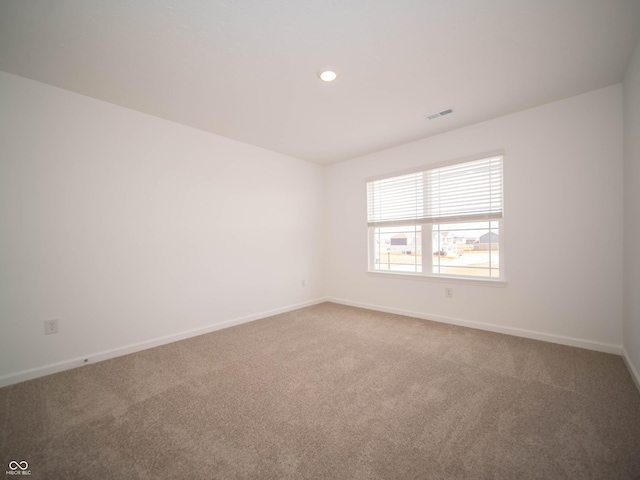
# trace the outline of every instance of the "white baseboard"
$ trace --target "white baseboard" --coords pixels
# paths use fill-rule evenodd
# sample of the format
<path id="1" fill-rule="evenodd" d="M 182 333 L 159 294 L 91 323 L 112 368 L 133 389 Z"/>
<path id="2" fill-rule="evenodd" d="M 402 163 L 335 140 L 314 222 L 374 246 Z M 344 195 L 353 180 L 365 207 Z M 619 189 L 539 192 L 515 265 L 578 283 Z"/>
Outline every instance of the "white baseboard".
<path id="1" fill-rule="evenodd" d="M 117 348 L 51 364 L 1 376 L 0 381 L 0 387 L 11 385 L 55 373 L 102 361 L 185 339 L 246 323 L 275 315 L 325 302 L 327 299 L 317 299 L 229 320 L 203 327 L 161 337 Z"/>
<path id="2" fill-rule="evenodd" d="M 106 360 L 162 345 L 208 333 L 283 313 L 325 302 L 329 302 L 367 309 L 478 329 L 571 346 L 607 353 L 622 355 L 636 385 L 640 391 L 640 376 L 624 347 L 581 339 L 550 334 L 511 327 L 485 323 L 385 306 L 352 301 L 336 298 L 321 298 L 225 321 L 215 324 L 137 343 L 118 348 L 60 362 L 5 375 L 0 377 L 0 387 L 7 386 L 51 374 Z"/>
<path id="3" fill-rule="evenodd" d="M 622 356 L 624 361 L 639 392 L 640 392 L 640 373 L 633 363 L 627 351 L 623 344 L 622 351 Z"/>
<path id="4" fill-rule="evenodd" d="M 483 330 L 538 340 L 618 355 L 622 354 L 621 346 L 581 339 L 527 330 L 523 329 L 479 322 L 457 318 L 389 307 L 335 298 L 327 298 L 326 301 L 361 308 L 406 316 Z"/>

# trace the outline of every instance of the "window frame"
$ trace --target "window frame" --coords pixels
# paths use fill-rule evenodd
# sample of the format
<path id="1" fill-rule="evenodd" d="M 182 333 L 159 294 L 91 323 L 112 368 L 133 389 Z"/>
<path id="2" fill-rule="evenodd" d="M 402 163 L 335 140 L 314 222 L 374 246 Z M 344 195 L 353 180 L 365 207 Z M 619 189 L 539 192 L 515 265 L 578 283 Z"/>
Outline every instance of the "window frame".
<path id="1" fill-rule="evenodd" d="M 504 197 L 505 153 L 503 149 L 499 149 L 475 155 L 468 156 L 395 172 L 365 179 L 365 186 L 371 182 L 440 168 L 498 156 L 502 157 L 501 171 L 502 177 L 502 217 L 498 219 L 489 219 L 485 221 L 497 222 L 499 234 L 498 244 L 499 260 L 498 277 L 486 276 L 460 275 L 441 273 L 433 273 L 432 234 L 434 225 L 443 224 L 467 224 L 476 222 L 467 220 L 453 221 L 445 221 L 437 223 L 424 223 L 416 221 L 406 227 L 421 226 L 422 272 L 407 272 L 376 269 L 375 257 L 376 253 L 376 229 L 381 227 L 367 225 L 367 235 L 368 257 L 367 273 L 378 276 L 389 276 L 399 278 L 421 279 L 433 281 L 502 286 L 506 285 L 505 266 L 505 218 Z"/>

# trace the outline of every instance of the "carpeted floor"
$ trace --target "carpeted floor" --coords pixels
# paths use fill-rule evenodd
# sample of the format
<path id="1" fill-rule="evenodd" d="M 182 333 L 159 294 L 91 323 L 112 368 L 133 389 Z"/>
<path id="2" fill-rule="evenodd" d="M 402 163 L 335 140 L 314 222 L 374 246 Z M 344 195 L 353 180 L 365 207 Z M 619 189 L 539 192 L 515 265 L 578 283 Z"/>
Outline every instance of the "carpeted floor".
<path id="1" fill-rule="evenodd" d="M 32 479 L 388 479 L 640 479 L 640 395 L 619 356 L 326 303 L 0 389 L 0 460 L 7 466 L 10 461 L 28 461 Z"/>

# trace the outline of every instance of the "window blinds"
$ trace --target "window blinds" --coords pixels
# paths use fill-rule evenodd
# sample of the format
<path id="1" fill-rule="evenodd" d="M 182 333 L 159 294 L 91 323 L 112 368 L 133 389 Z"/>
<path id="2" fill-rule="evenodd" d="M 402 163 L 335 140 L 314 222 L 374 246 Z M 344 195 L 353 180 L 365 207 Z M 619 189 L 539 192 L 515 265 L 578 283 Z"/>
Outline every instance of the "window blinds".
<path id="1" fill-rule="evenodd" d="M 503 195 L 502 169 L 503 157 L 499 155 L 480 159 L 367 182 L 368 224 L 371 227 L 413 225 L 417 224 L 465 222 L 488 220 L 502 218 L 502 201 Z"/>

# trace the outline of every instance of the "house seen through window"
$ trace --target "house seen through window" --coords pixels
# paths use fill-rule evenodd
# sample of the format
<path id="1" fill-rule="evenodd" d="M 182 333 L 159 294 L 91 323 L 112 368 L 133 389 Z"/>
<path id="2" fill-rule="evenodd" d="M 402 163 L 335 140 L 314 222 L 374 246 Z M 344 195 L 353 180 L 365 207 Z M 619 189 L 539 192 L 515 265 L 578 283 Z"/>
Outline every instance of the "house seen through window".
<path id="1" fill-rule="evenodd" d="M 502 154 L 495 154 L 462 161 L 454 162 L 441 166 L 367 181 L 369 240 L 369 271 L 418 274 L 429 276 L 443 276 L 500 279 L 504 277 L 501 260 L 502 246 L 503 209 Z"/>

